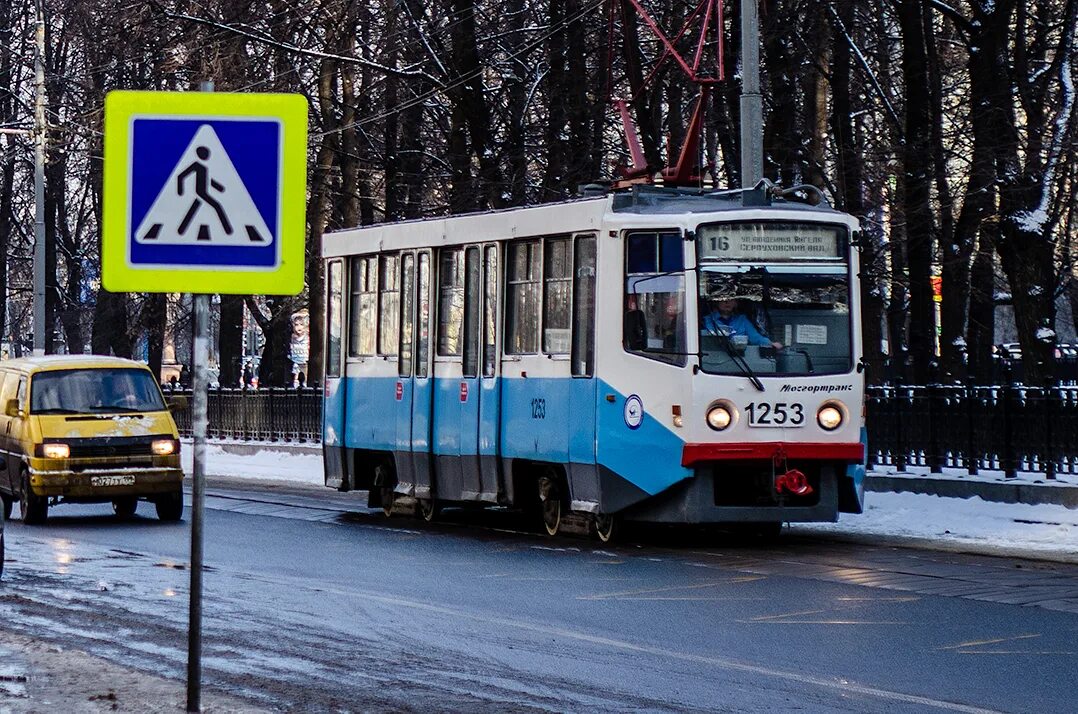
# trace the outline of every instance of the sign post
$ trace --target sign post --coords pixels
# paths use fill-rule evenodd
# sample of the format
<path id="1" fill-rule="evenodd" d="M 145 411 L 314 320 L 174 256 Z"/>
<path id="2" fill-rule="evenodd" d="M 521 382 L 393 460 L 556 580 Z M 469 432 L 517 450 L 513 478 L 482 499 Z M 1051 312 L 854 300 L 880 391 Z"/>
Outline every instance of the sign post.
<path id="1" fill-rule="evenodd" d="M 187 712 L 201 712 L 202 585 L 205 460 L 207 430 L 209 299 L 211 293 L 289 295 L 301 292 L 304 282 L 307 102 L 301 95 L 212 93 L 213 83 L 205 82 L 200 93 L 113 91 L 106 96 L 102 255 L 102 286 L 113 292 L 192 292 L 194 313 L 192 426 L 193 450 Z"/>

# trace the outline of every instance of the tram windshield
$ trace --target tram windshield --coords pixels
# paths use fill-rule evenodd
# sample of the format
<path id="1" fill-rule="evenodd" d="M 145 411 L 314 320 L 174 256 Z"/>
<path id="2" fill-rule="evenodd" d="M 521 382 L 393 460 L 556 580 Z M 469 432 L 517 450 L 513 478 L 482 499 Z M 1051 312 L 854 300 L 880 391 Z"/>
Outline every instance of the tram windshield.
<path id="1" fill-rule="evenodd" d="M 698 231 L 700 344 L 701 370 L 714 374 L 807 375 L 847 373 L 852 367 L 850 293 L 844 229 L 824 225 L 759 222 L 705 226 Z"/>

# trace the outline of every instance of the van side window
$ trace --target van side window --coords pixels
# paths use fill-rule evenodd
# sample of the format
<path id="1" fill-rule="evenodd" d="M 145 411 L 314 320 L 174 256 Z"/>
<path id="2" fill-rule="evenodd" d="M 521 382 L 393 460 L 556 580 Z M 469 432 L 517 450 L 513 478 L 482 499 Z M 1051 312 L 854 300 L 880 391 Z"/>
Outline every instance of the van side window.
<path id="1" fill-rule="evenodd" d="M 0 414 L 2 414 L 8 401 L 17 397 L 18 386 L 20 377 L 16 372 L 6 372 L 0 373 Z"/>
<path id="2" fill-rule="evenodd" d="M 28 410 L 27 399 L 27 377 L 20 377 L 17 390 L 17 398 L 21 409 Z"/>

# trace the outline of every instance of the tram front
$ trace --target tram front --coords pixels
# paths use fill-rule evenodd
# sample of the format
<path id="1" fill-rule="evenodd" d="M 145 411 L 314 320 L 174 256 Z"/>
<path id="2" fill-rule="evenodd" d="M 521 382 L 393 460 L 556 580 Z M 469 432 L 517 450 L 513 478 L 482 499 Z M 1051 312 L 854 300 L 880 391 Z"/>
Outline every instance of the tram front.
<path id="1" fill-rule="evenodd" d="M 673 431 L 680 439 L 682 480 L 632 509 L 631 519 L 658 522 L 734 522 L 833 521 L 840 512 L 860 512 L 862 506 L 865 445 L 856 250 L 852 246 L 857 224 L 853 218 L 831 210 L 775 209 L 741 209 L 688 222 L 684 230 L 686 270 L 633 271 L 633 235 L 627 235 L 626 312 L 644 314 L 643 320 L 627 319 L 624 331 L 628 348 L 642 321 L 640 349 L 682 364 L 691 387 L 691 399 L 678 399 Z M 664 318 L 669 327 L 665 342 L 646 338 Z"/>

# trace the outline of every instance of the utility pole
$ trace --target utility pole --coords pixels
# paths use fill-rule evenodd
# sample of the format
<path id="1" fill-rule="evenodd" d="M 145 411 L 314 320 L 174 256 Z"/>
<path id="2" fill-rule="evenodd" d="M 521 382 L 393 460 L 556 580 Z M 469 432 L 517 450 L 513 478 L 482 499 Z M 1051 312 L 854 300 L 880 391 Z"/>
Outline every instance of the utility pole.
<path id="1" fill-rule="evenodd" d="M 45 354 L 46 338 L 46 295 L 45 282 L 46 276 L 45 227 L 45 197 L 44 174 L 46 143 L 45 94 L 45 29 L 43 0 L 37 0 L 35 71 L 36 75 L 35 118 L 34 134 L 35 142 L 35 224 L 33 326 L 33 355 L 38 356 Z"/>
<path id="2" fill-rule="evenodd" d="M 740 134 L 741 158 L 741 188 L 752 188 L 763 176 L 763 153 L 762 96 L 760 92 L 759 51 L 760 34 L 759 29 L 758 0 L 741 0 L 741 62 L 742 92 L 740 100 L 741 129 Z"/>

